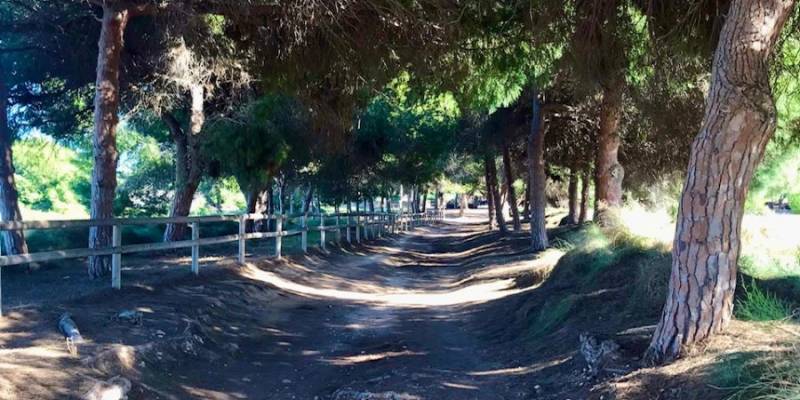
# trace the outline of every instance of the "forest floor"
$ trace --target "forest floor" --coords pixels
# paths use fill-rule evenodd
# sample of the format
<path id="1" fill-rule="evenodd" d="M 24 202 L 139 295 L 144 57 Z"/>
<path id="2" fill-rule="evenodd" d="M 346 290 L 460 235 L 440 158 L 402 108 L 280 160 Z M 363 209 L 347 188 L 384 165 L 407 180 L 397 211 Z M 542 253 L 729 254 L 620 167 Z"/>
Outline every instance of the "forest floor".
<path id="1" fill-rule="evenodd" d="M 690 357 L 668 367 L 639 369 L 638 358 L 646 342 L 648 328 L 655 322 L 654 313 L 626 314 L 620 304 L 629 300 L 619 276 L 596 280 L 607 285 L 589 293 L 579 293 L 557 269 L 565 250 L 551 249 L 537 255 L 528 251 L 526 234 L 513 234 L 502 238 L 475 219 L 466 218 L 340 249 L 318 250 L 282 259 L 254 258 L 243 268 L 229 258 L 209 257 L 199 278 L 189 275 L 185 268 L 170 268 L 186 260 L 133 259 L 121 292 L 84 284 L 77 295 L 66 295 L 65 280 L 26 291 L 21 283 L 11 287 L 26 295 L 0 321 L 0 399 L 82 398 L 92 387 L 117 375 L 131 380 L 130 399 L 331 399 L 335 400 L 496 399 L 635 399 L 724 398 L 729 392 L 715 384 L 720 365 L 735 365 L 719 360 L 786 348 L 792 336 L 786 327 L 735 322 L 732 329 Z M 630 331 L 617 358 L 597 374 L 588 374 L 579 338 L 585 331 L 602 338 Z M 61 313 L 70 312 L 86 340 L 71 354 L 56 326 Z M 550 301 L 569 291 L 570 315 L 556 315 L 559 323 L 543 317 L 545 310 L 560 310 L 563 302 Z M 125 321 L 114 316 L 127 309 L 141 312 L 141 321 Z M 42 276 L 59 276 L 51 270 Z"/>

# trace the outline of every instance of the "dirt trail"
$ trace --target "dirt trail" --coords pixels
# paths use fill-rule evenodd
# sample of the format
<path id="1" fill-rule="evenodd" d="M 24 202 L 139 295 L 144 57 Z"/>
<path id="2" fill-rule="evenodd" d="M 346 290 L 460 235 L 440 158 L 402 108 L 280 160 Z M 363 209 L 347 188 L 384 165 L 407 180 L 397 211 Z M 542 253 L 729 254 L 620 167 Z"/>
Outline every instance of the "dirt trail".
<path id="1" fill-rule="evenodd" d="M 497 299 L 512 298 L 535 288 L 532 276 L 555 261 L 519 250 L 528 240 L 523 237 L 502 239 L 479 224 L 450 223 L 324 252 L 317 250 L 282 260 L 258 259 L 244 267 L 223 260 L 207 266 L 198 278 L 185 273 L 183 266 L 160 279 L 141 271 L 142 279 L 119 292 L 85 287 L 81 297 L 52 296 L 53 301 L 15 307 L 0 323 L 0 398 L 80 398 L 98 381 L 121 375 L 133 381 L 129 399 L 362 399 L 501 399 L 536 398 L 535 384 L 524 371 L 533 359 L 525 347 L 497 337 L 497 327 L 486 322 L 505 316 L 496 313 Z M 71 356 L 54 323 L 64 311 L 72 313 L 86 340 Z M 122 310 L 142 311 L 142 323 L 134 325 L 112 317 Z M 167 270 L 155 261 L 141 260 L 155 274 Z"/>
<path id="2" fill-rule="evenodd" d="M 227 364 L 213 368 L 201 363 L 186 366 L 181 372 L 187 379 L 182 382 L 195 395 L 209 398 L 288 399 L 497 399 L 522 398 L 528 387 L 522 382 L 515 384 L 505 376 L 493 375 L 491 371 L 514 367 L 492 357 L 492 346 L 482 341 L 471 323 L 473 305 L 435 305 L 453 293 L 434 289 L 448 286 L 459 278 L 459 260 L 446 258 L 450 242 L 464 234 L 457 226 L 421 230 L 398 239 L 378 242 L 371 250 L 381 252 L 371 255 L 337 255 L 318 267 L 324 278 L 311 274 L 292 282 L 328 290 L 332 296 L 294 297 L 299 301 L 289 317 L 269 326 L 270 333 L 239 343 L 241 355 Z M 486 291 L 467 296 L 467 301 L 479 302 L 497 295 L 489 289 L 498 287 L 485 285 Z M 348 293 L 358 290 L 359 286 L 366 298 L 374 296 L 375 301 L 352 300 Z M 272 271 L 279 276 L 293 276 L 288 266 Z M 429 268 L 416 266 L 429 261 L 436 256 L 439 267 Z M 444 235 L 432 239 L 431 234 Z M 340 289 L 342 298 L 335 298 Z M 386 298 L 391 293 L 399 296 Z"/>

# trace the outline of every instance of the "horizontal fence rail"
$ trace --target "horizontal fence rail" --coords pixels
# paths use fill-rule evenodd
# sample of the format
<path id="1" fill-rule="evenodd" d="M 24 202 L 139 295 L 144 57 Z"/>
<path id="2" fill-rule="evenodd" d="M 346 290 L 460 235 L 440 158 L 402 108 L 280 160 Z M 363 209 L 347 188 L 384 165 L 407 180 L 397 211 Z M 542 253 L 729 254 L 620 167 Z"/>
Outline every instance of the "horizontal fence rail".
<path id="1" fill-rule="evenodd" d="M 348 244 L 352 243 L 354 237 L 356 243 L 390 234 L 411 230 L 417 227 L 439 222 L 444 218 L 443 210 L 433 210 L 423 213 L 348 213 L 299 215 L 236 214 L 186 217 L 120 218 L 96 220 L 0 221 L 0 231 L 66 229 L 73 228 L 112 227 L 112 245 L 106 248 L 82 248 L 0 256 L 0 318 L 3 314 L 2 303 L 2 267 L 16 265 L 95 256 L 112 256 L 111 284 L 114 289 L 122 289 L 122 254 L 149 252 L 188 248 L 192 249 L 191 272 L 199 275 L 199 251 L 201 246 L 238 242 L 238 264 L 246 263 L 246 241 L 252 239 L 275 238 L 275 256 L 280 259 L 282 255 L 282 238 L 300 235 L 302 252 L 308 252 L 308 232 L 320 232 L 319 247 L 325 251 L 328 232 L 333 232 L 336 242 L 342 245 L 342 229 Z M 187 224 L 191 229 L 191 239 L 169 242 L 122 245 L 122 226 L 161 225 L 166 224 Z M 200 239 L 200 223 L 238 222 L 238 233 Z M 256 221 L 266 221 L 267 231 L 246 232 L 250 223 L 253 229 Z M 299 222 L 299 228 L 284 229 L 284 222 Z M 320 221 L 318 226 L 309 226 L 309 216 Z M 275 229 L 270 230 L 272 221 Z"/>

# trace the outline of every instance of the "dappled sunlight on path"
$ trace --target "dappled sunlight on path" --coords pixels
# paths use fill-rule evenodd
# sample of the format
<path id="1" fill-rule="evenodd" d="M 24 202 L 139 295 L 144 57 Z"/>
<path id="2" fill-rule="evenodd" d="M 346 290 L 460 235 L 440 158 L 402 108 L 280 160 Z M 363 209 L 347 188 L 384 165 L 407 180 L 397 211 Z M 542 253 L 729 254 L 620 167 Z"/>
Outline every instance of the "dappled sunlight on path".
<path id="1" fill-rule="evenodd" d="M 245 268 L 242 273 L 245 277 L 273 285 L 281 289 L 298 295 L 361 302 L 377 305 L 401 307 L 419 307 L 446 306 L 466 304 L 475 304 L 497 299 L 529 290 L 534 286 L 526 288 L 515 288 L 515 281 L 511 279 L 505 279 L 482 283 L 478 283 L 454 290 L 434 291 L 410 291 L 396 292 L 380 291 L 380 287 L 371 286 L 372 291 L 354 291 L 317 287 L 296 283 L 283 278 L 275 273 L 261 270 L 250 265 Z"/>

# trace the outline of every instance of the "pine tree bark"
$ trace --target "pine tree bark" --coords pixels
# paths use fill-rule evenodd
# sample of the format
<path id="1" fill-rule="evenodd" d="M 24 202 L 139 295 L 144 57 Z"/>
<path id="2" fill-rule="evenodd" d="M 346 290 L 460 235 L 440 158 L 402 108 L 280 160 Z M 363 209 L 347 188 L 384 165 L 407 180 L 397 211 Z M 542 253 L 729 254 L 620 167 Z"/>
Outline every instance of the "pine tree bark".
<path id="1" fill-rule="evenodd" d="M 763 156 L 765 147 L 775 131 L 777 115 L 769 79 L 769 60 L 785 22 L 793 12 L 794 0 L 733 0 L 721 33 L 713 62 L 710 87 L 701 130 L 692 145 L 688 171 L 680 201 L 673 251 L 672 269 L 666 304 L 646 357 L 651 363 L 670 361 L 680 356 L 685 348 L 722 331 L 731 319 L 740 245 L 740 231 L 747 189 L 755 169 Z"/>
<path id="2" fill-rule="evenodd" d="M 190 213 L 193 200 L 202 178 L 205 164 L 201 157 L 201 133 L 204 122 L 204 90 L 202 85 L 192 85 L 191 90 L 191 110 L 190 129 L 188 134 L 181 127 L 176 118 L 170 114 L 165 114 L 162 118 L 169 128 L 171 136 L 176 146 L 175 194 L 173 200 L 169 217 L 187 217 Z M 167 224 L 163 238 L 165 242 L 184 240 L 188 231 L 188 226 L 184 224 Z"/>
<path id="3" fill-rule="evenodd" d="M 487 164 L 484 164 L 484 168 L 486 189 L 487 207 L 488 213 L 488 219 L 489 229 L 492 230 L 495 228 L 494 211 L 494 201 L 493 196 L 492 181 L 489 174 Z"/>
<path id="4" fill-rule="evenodd" d="M 617 211 L 622 205 L 622 183 L 624 176 L 624 169 L 617 159 L 621 142 L 618 128 L 622 113 L 622 98 L 624 83 L 624 78 L 612 79 L 604 85 L 600 113 L 599 129 L 597 142 L 598 144 L 595 169 L 596 177 L 595 220 L 602 225 L 616 225 Z"/>
<path id="5" fill-rule="evenodd" d="M 4 78 L 4 71 L 0 65 L 0 149 L 2 156 L 0 160 L 0 217 L 4 221 L 21 221 L 22 217 L 19 205 L 19 196 L 14 175 L 15 171 L 13 163 L 12 140 L 8 117 L 8 104 L 9 90 Z M 3 243 L 6 254 L 12 255 L 27 254 L 28 249 L 23 230 L 3 231 Z"/>
<path id="6" fill-rule="evenodd" d="M 544 135 L 542 109 L 538 92 L 534 87 L 532 106 L 533 112 L 531 123 L 531 127 L 527 145 L 528 157 L 529 192 L 531 239 L 531 243 L 533 251 L 542 251 L 548 247 L 545 212 L 546 204 L 546 196 L 545 192 L 546 180 L 544 157 Z"/>
<path id="7" fill-rule="evenodd" d="M 513 224 L 513 230 L 517 232 L 521 231 L 521 225 L 519 212 L 517 204 L 517 197 L 513 185 L 514 179 L 512 169 L 512 161 L 507 143 L 504 142 L 502 147 L 503 168 L 508 196 L 507 194 L 508 203 L 511 212 Z"/>
<path id="8" fill-rule="evenodd" d="M 90 218 L 95 219 L 108 219 L 113 217 L 113 203 L 117 183 L 116 176 L 118 157 L 116 141 L 116 132 L 120 97 L 119 90 L 119 76 L 124 33 L 128 20 L 128 11 L 115 9 L 106 4 L 103 8 L 102 26 L 98 45 L 99 51 L 98 55 L 94 115 L 93 153 L 94 159 L 92 175 Z M 94 249 L 111 247 L 111 227 L 92 227 L 89 234 L 89 247 Z M 110 256 L 89 257 L 88 270 L 89 275 L 94 278 L 104 275 L 110 271 Z"/>
<path id="9" fill-rule="evenodd" d="M 588 168 L 584 172 L 581 181 L 581 191 L 580 210 L 578 218 L 578 223 L 581 224 L 587 221 L 588 217 L 588 207 L 590 190 L 591 174 Z"/>
<path id="10" fill-rule="evenodd" d="M 570 225 L 578 224 L 579 203 L 578 194 L 578 174 L 577 169 L 573 167 L 570 170 L 568 185 L 568 214 L 565 219 L 565 224 Z"/>
<path id="11" fill-rule="evenodd" d="M 503 203 L 501 199 L 497 177 L 497 170 L 494 156 L 487 154 L 484 159 L 487 178 L 491 181 L 487 186 L 489 189 L 490 196 L 492 199 L 492 203 L 494 207 L 494 213 L 499 231 L 504 234 L 509 232 L 508 231 L 503 213 Z"/>

